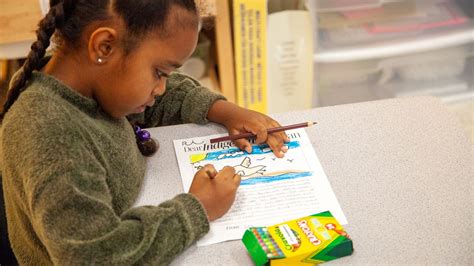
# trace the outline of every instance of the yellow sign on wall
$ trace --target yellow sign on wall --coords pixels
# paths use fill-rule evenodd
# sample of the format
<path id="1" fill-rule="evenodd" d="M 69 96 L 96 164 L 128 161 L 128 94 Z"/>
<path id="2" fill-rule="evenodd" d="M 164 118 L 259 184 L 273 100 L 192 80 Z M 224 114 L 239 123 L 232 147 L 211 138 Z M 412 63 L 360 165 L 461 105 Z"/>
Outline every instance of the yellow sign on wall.
<path id="1" fill-rule="evenodd" d="M 264 113 L 267 113 L 267 87 L 266 76 L 267 72 L 266 59 L 266 32 L 267 4 L 267 0 L 233 0 L 234 41 L 235 63 L 236 80 L 237 102 L 240 106 Z"/>

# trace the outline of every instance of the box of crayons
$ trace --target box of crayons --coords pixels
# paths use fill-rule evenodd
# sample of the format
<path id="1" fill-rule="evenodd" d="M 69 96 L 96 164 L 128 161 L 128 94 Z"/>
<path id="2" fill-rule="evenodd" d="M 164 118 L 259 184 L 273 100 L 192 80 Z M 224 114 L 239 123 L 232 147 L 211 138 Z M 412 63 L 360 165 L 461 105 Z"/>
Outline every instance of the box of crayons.
<path id="1" fill-rule="evenodd" d="M 242 240 L 256 265 L 270 265 L 274 266 L 283 265 L 303 265 L 317 264 L 353 254 L 353 244 L 351 239 L 331 213 L 327 211 L 267 227 L 252 227 L 246 230 Z"/>

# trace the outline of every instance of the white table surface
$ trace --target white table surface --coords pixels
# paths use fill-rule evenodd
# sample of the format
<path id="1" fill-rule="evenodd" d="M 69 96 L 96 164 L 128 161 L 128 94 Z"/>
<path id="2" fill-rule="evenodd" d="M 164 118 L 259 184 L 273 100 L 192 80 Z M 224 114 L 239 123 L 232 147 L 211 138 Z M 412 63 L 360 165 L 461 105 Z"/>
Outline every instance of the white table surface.
<path id="1" fill-rule="evenodd" d="M 353 239 L 355 251 L 351 256 L 335 260 L 326 264 L 448 264 L 473 264 L 473 180 L 474 174 L 473 145 L 467 137 L 456 118 L 450 114 L 439 100 L 429 97 L 395 99 L 327 107 L 275 115 L 281 124 L 290 124 L 305 121 L 318 121 L 317 125 L 306 129 L 316 152 L 349 223 L 345 228 Z M 187 124 L 183 125 L 154 128 L 150 130 L 154 138 L 159 140 L 161 146 L 157 154 L 149 159 L 147 173 L 157 176 L 143 184 L 152 190 L 157 204 L 183 191 L 172 140 L 227 132 L 224 128 L 215 124 L 203 126 Z M 253 265 L 242 242 L 238 240 L 202 247 L 192 246 L 174 260 L 172 265 Z"/>

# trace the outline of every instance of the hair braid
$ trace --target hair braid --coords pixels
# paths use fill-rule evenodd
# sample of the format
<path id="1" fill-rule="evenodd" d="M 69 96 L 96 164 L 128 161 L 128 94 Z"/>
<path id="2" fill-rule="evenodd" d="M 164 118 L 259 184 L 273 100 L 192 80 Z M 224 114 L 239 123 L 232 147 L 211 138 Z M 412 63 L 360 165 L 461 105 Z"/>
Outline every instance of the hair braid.
<path id="1" fill-rule="evenodd" d="M 37 40 L 31 45 L 31 49 L 20 71 L 13 82 L 8 94 L 7 99 L 4 105 L 3 111 L 0 118 L 3 119 L 3 117 L 20 95 L 26 88 L 27 82 L 31 77 L 33 71 L 39 69 L 41 65 L 41 61 L 45 54 L 46 50 L 49 46 L 51 37 L 54 33 L 57 27 L 63 24 L 65 20 L 65 6 L 64 2 L 55 1 L 54 6 L 52 1 L 50 10 L 40 22 L 36 32 Z M 71 10 L 72 4 L 73 1 L 64 1 L 69 2 L 67 5 L 67 9 Z"/>

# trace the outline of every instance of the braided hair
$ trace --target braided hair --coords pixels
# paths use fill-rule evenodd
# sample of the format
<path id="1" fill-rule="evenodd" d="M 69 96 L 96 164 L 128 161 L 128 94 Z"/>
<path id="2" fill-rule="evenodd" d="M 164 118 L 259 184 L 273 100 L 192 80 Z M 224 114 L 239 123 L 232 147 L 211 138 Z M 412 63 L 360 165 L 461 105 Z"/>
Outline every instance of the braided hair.
<path id="1" fill-rule="evenodd" d="M 20 71 L 13 82 L 11 88 L 8 92 L 7 99 L 4 105 L 2 117 L 10 108 L 20 95 L 25 89 L 28 81 L 31 77 L 33 70 L 37 70 L 40 66 L 41 59 L 43 58 L 46 50 L 50 43 L 50 39 L 55 31 L 55 29 L 61 27 L 64 23 L 66 16 L 66 12 L 70 12 L 72 4 L 66 2 L 73 2 L 71 1 L 66 1 L 58 3 L 58 1 L 51 1 L 51 8 L 44 18 L 39 22 L 39 26 L 36 32 L 37 40 L 31 45 L 31 49 Z"/>
<path id="2" fill-rule="evenodd" d="M 127 33 L 123 41 L 125 53 L 131 52 L 142 35 L 159 28 L 161 37 L 166 37 L 168 33 L 165 28 L 166 19 L 172 6 L 176 5 L 196 14 L 198 13 L 194 0 L 50 0 L 50 10 L 40 22 L 36 31 L 37 40 L 31 45 L 31 49 L 23 65 L 13 81 L 4 104 L 3 111 L 0 115 L 0 121 L 26 88 L 34 70 L 38 70 L 42 67 L 45 53 L 50 44 L 53 34 L 59 45 L 67 45 L 76 49 L 79 45 L 79 40 L 85 27 L 94 21 L 108 20 L 111 16 L 109 11 L 110 7 L 124 20 Z M 153 139 L 145 144 L 140 142 L 137 136 L 137 143 L 140 150 L 145 156 L 150 156 L 156 151 L 157 146 Z"/>

